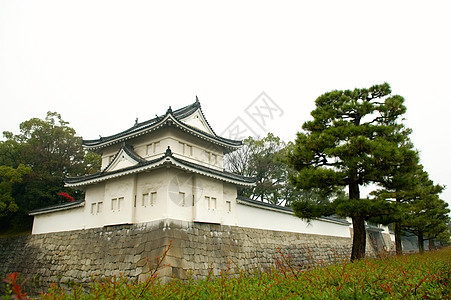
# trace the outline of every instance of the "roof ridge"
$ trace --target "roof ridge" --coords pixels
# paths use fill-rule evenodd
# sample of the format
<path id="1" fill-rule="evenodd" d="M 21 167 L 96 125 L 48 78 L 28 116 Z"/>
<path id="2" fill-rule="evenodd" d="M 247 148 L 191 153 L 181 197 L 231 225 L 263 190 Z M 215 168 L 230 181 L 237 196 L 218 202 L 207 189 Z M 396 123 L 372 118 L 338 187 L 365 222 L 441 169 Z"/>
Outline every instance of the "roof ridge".
<path id="1" fill-rule="evenodd" d="M 106 172 L 102 171 L 97 173 L 78 177 L 66 177 L 65 182 L 67 184 L 74 184 L 88 180 L 99 178 L 110 175 L 114 175 L 123 172 L 129 171 L 150 165 L 155 163 L 164 162 L 171 159 L 183 165 L 188 168 L 193 168 L 199 171 L 201 171 L 217 176 L 229 179 L 229 180 L 240 181 L 247 184 L 255 183 L 255 177 L 242 176 L 241 174 L 232 173 L 222 170 L 222 171 L 192 162 L 173 156 L 170 147 L 163 155 L 155 159 L 138 163 L 136 165 L 116 170 L 110 172 Z"/>
<path id="2" fill-rule="evenodd" d="M 106 137 L 104 137 L 100 136 L 100 139 L 83 140 L 83 144 L 85 142 L 92 142 L 105 140 L 113 138 L 132 131 L 147 125 L 155 123 L 159 121 L 165 117 L 169 112 L 169 108 L 168 109 L 164 115 L 155 115 L 155 117 L 145 121 L 141 122 L 136 122 L 136 118 L 135 120 L 135 124 L 127 129 L 115 134 L 110 135 Z M 182 110 L 187 110 L 190 108 L 196 107 L 200 107 L 200 103 L 197 101 L 193 103 L 185 106 L 174 111 L 171 109 L 170 110 L 173 116 L 177 118 L 177 114 L 180 114 Z M 170 108 L 172 107 L 170 106 L 168 107 Z"/>
<path id="3" fill-rule="evenodd" d="M 134 147 L 130 145 L 125 144 L 120 148 L 122 149 L 130 156 L 134 159 L 138 161 L 139 162 L 145 162 L 146 160 L 135 151 L 134 152 Z"/>
<path id="4" fill-rule="evenodd" d="M 111 160 L 100 173 L 106 173 L 106 170 L 114 163 L 121 152 L 122 151 L 123 151 L 133 159 L 140 163 L 146 162 L 146 160 L 136 153 L 131 145 L 127 145 L 124 143 L 121 147 L 116 153 Z"/>
<path id="5" fill-rule="evenodd" d="M 225 138 L 217 135 L 211 127 L 202 110 L 201 105 L 197 97 L 196 98 L 196 102 L 176 110 L 168 109 L 165 115 L 156 117 L 140 123 L 135 122 L 135 125 L 126 130 L 120 132 L 106 137 L 100 137 L 99 139 L 91 140 L 83 140 L 83 145 L 91 149 L 99 149 L 109 145 L 116 144 L 133 138 L 143 133 L 141 131 L 152 130 L 153 125 L 165 125 L 161 123 L 165 118 L 171 117 L 187 128 L 201 134 L 207 138 L 211 139 L 211 138 L 215 139 L 219 142 L 225 144 L 224 147 L 232 149 L 242 145 L 242 141 Z M 185 118 L 196 112 L 198 110 L 206 124 L 208 126 L 212 133 L 206 132 L 182 121 Z"/>

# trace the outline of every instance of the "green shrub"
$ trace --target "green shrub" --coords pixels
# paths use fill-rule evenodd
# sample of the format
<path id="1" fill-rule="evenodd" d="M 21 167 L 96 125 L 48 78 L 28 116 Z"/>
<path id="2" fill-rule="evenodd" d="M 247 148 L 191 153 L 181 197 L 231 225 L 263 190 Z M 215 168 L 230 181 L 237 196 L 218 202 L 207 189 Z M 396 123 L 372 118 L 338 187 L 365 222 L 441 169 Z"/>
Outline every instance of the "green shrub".
<path id="1" fill-rule="evenodd" d="M 131 281 L 123 277 L 99 278 L 94 277 L 86 292 L 79 286 L 75 285 L 68 290 L 58 286 L 54 285 L 46 292 L 41 295 L 41 299 L 291 299 L 431 299 L 449 299 L 451 291 L 449 285 L 451 262 L 451 247 L 440 251 L 430 252 L 420 255 L 412 255 L 364 259 L 354 262 L 344 261 L 328 266 L 320 266 L 306 270 L 293 267 L 288 259 L 282 255 L 277 261 L 276 266 L 268 271 L 254 271 L 250 272 L 242 270 L 236 275 L 229 274 L 229 270 L 224 270 L 218 275 L 214 277 L 212 269 L 207 277 L 201 280 L 195 280 L 191 278 L 184 280 L 175 279 L 166 284 L 162 284 L 157 276 L 159 268 L 164 267 L 162 263 L 164 255 L 159 261 L 155 270 L 151 271 L 147 280 L 141 282 Z"/>

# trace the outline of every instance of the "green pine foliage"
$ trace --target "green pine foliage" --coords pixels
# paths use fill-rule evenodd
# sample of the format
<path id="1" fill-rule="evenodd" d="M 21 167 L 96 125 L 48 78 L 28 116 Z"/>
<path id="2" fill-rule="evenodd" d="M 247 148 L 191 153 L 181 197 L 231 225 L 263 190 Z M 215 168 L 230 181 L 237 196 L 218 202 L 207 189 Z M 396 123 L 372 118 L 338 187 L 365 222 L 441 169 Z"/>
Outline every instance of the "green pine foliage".
<path id="1" fill-rule="evenodd" d="M 379 84 L 366 89 L 359 89 L 327 92 L 316 99 L 316 109 L 311 112 L 313 120 L 305 122 L 302 127 L 304 131 L 298 133 L 295 143 L 288 155 L 288 164 L 298 172 L 292 178 L 292 182 L 299 190 L 318 189 L 325 195 L 332 193 L 339 187 L 346 187 L 348 191 L 348 198 L 319 204 L 303 200 L 292 205 L 296 215 L 305 219 L 316 218 L 322 215 L 336 214 L 352 218 L 354 233 L 351 260 L 364 258 L 366 240 L 365 221 L 375 217 L 387 216 L 393 214 L 395 208 L 382 199 L 360 199 L 360 187 L 369 184 L 379 184 L 392 174 L 394 169 L 401 165 L 410 164 L 414 152 L 408 138 L 410 131 L 400 121 L 406 110 L 403 97 L 391 94 L 389 83 Z"/>
<path id="2" fill-rule="evenodd" d="M 423 249 L 424 240 L 432 240 L 440 236 L 444 237 L 444 240 L 449 240 L 449 232 L 447 224 L 449 221 L 447 203 L 439 198 L 439 194 L 443 191 L 444 186 L 434 184 L 422 165 L 418 164 L 419 158 L 417 156 L 412 158 L 411 165 L 406 164 L 400 166 L 389 176 L 381 183 L 382 188 L 372 193 L 379 199 L 384 200 L 392 200 L 392 204 L 395 208 L 394 213 L 384 218 L 373 218 L 372 221 L 383 223 L 393 222 L 394 226 L 395 240 L 396 250 L 397 254 L 402 254 L 401 236 L 403 231 L 409 232 L 417 236 L 421 253 Z M 448 233 L 447 238 L 443 233 Z"/>

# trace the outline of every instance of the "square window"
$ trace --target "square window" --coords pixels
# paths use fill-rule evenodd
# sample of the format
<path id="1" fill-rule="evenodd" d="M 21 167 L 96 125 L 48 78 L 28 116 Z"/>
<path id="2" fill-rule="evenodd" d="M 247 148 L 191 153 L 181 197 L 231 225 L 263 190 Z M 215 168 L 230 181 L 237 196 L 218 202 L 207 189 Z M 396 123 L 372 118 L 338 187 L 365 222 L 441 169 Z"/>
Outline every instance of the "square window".
<path id="1" fill-rule="evenodd" d="M 183 192 L 179 192 L 179 205 L 181 206 L 185 206 L 185 193 Z"/>
<path id="2" fill-rule="evenodd" d="M 217 208 L 217 199 L 213 197 L 211 197 L 211 208 L 212 210 L 216 210 Z"/>
<path id="3" fill-rule="evenodd" d="M 122 206 L 123 208 L 124 204 L 124 197 L 120 197 L 119 199 L 118 197 L 118 210 L 120 210 Z"/>
<path id="4" fill-rule="evenodd" d="M 146 207 L 146 206 L 150 205 L 149 199 L 150 201 L 149 193 L 146 193 L 142 195 L 142 206 Z"/>
<path id="5" fill-rule="evenodd" d="M 103 209 L 103 202 L 98 202 L 97 205 L 97 213 L 102 213 Z"/>
<path id="6" fill-rule="evenodd" d="M 192 156 L 193 152 L 192 146 L 182 142 L 179 142 L 181 153 L 186 156 Z"/>
<path id="7" fill-rule="evenodd" d="M 154 145 L 152 142 L 150 145 L 149 143 L 146 147 L 146 155 L 148 155 L 148 156 L 153 154 L 154 153 L 153 149 Z"/>
<path id="8" fill-rule="evenodd" d="M 180 148 L 182 154 L 185 154 L 185 144 L 181 142 L 179 142 Z"/>
<path id="9" fill-rule="evenodd" d="M 226 206 L 227 212 L 231 212 L 232 208 L 231 201 L 226 201 Z"/>
<path id="10" fill-rule="evenodd" d="M 156 142 L 154 143 L 153 144 L 153 154 L 156 154 L 158 152 L 159 148 L 160 142 Z"/>
<path id="11" fill-rule="evenodd" d="M 160 142 L 153 142 L 155 143 L 151 143 L 146 146 L 146 155 L 149 156 L 157 153 L 157 150 L 158 152 Z"/>
<path id="12" fill-rule="evenodd" d="M 205 200 L 206 206 L 210 211 L 211 207 L 210 209 L 211 206 L 210 197 L 209 196 L 205 196 Z"/>
<path id="13" fill-rule="evenodd" d="M 118 199 L 117 198 L 113 198 L 111 201 L 111 210 L 113 211 L 117 210 L 118 204 L 117 205 L 118 201 Z"/>
<path id="14" fill-rule="evenodd" d="M 150 197 L 150 205 L 153 206 L 156 204 L 157 194 L 157 192 L 151 192 Z"/>
<path id="15" fill-rule="evenodd" d="M 91 206 L 91 214 L 95 214 L 97 209 L 96 210 L 97 203 L 92 203 Z"/>

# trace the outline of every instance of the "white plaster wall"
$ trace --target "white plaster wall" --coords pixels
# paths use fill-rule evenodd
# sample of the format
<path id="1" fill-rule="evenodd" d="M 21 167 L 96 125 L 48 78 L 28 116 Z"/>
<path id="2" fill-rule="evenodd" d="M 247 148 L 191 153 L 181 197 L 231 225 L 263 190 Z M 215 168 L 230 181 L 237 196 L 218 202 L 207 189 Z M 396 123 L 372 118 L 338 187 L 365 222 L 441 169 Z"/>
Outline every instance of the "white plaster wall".
<path id="1" fill-rule="evenodd" d="M 89 228 L 100 227 L 104 225 L 106 221 L 105 215 L 108 208 L 108 202 L 105 198 L 105 183 L 99 183 L 92 185 L 88 186 L 85 191 L 85 196 L 84 219 L 83 228 Z M 98 212 L 96 206 L 96 211 L 91 215 L 91 208 L 92 204 L 98 205 L 99 202 L 102 202 L 102 211 Z M 68 216 L 69 218 L 72 216 Z"/>
<path id="2" fill-rule="evenodd" d="M 236 200 L 237 196 L 237 187 L 231 184 L 224 183 L 223 190 L 223 197 L 224 201 L 223 203 L 224 207 L 223 218 L 223 222 L 221 222 L 225 225 L 229 225 L 234 226 L 237 224 L 238 210 L 238 205 Z M 227 201 L 229 201 L 231 206 L 229 212 L 229 208 L 227 206 Z"/>
<path id="3" fill-rule="evenodd" d="M 204 176 L 196 176 L 196 184 L 199 190 L 198 198 L 194 206 L 194 215 L 193 219 L 198 222 L 217 223 L 222 223 L 223 219 L 223 215 L 225 206 L 223 196 L 223 182 Z M 212 200 L 213 197 L 217 200 Z"/>
<path id="4" fill-rule="evenodd" d="M 175 136 L 166 138 L 163 143 L 166 150 L 169 145 L 174 155 L 188 161 L 205 166 L 219 170 L 223 170 L 223 155 L 219 148 L 214 146 L 215 145 L 201 143 L 193 137 L 187 135 L 185 136 Z M 192 150 L 190 152 L 186 151 L 186 145 L 190 146 Z M 185 144 L 185 152 L 184 149 L 182 144 Z M 213 153 L 216 157 L 216 160 L 212 155 Z"/>
<path id="5" fill-rule="evenodd" d="M 169 146 L 174 155 L 186 160 L 199 164 L 220 170 L 223 170 L 223 152 L 221 148 L 174 128 L 165 128 L 158 130 L 158 136 L 154 133 L 146 137 L 140 137 L 128 142 L 134 146 L 134 150 L 137 154 L 146 159 L 149 160 L 161 157 Z M 148 153 L 147 146 L 153 143 L 158 143 L 155 153 Z M 215 154 L 217 158 L 215 164 L 209 161 L 210 157 L 208 152 Z M 190 151 L 183 151 L 183 144 L 190 146 L 192 150 Z M 108 155 L 110 155 L 111 150 L 108 148 Z M 106 154 L 105 159 L 108 157 Z"/>
<path id="6" fill-rule="evenodd" d="M 133 175 L 123 176 L 123 177 L 110 180 L 105 183 L 105 191 L 103 215 L 105 223 L 104 225 L 112 225 L 128 223 L 132 223 L 132 218 L 134 199 L 135 176 Z M 119 202 L 119 198 L 123 198 L 122 203 L 118 204 L 117 201 L 115 207 L 112 206 L 113 199 L 118 199 Z"/>
<path id="7" fill-rule="evenodd" d="M 136 202 L 134 217 L 134 222 L 138 223 L 151 221 L 166 218 L 167 216 L 167 184 L 169 176 L 168 175 L 168 168 L 154 170 L 149 173 L 142 173 L 137 175 L 136 198 Z M 151 205 L 150 198 L 152 193 L 155 193 L 155 202 Z M 147 201 L 143 204 L 143 194 L 149 194 Z"/>
<path id="8" fill-rule="evenodd" d="M 191 221 L 193 220 L 193 202 L 195 202 L 198 194 L 198 190 L 196 187 L 196 179 L 197 175 L 195 174 L 172 168 L 168 169 L 169 181 L 167 190 L 168 200 L 168 217 L 172 219 Z"/>
<path id="9" fill-rule="evenodd" d="M 53 232 L 67 231 L 74 230 L 83 229 L 84 217 L 84 207 L 75 208 L 56 212 L 49 214 L 43 214 L 35 215 L 32 230 L 32 234 L 39 234 Z"/>
<path id="10" fill-rule="evenodd" d="M 160 142 L 164 135 L 161 134 L 160 131 L 156 132 L 155 131 L 145 135 L 137 137 L 127 142 L 127 144 L 132 145 L 135 152 L 140 156 L 146 159 L 152 159 L 149 157 L 160 157 L 165 150 L 158 142 Z M 153 153 L 153 146 L 148 152 L 147 145 L 157 143 L 157 145 L 155 148 L 155 153 Z"/>
<path id="11" fill-rule="evenodd" d="M 235 225 L 237 217 L 236 188 L 234 185 L 225 183 L 215 179 L 173 168 L 163 168 L 147 173 L 139 174 L 137 181 L 136 194 L 136 204 L 134 220 L 135 223 L 147 222 L 155 220 L 167 218 L 179 220 L 227 224 L 228 225 Z M 152 206 L 142 206 L 142 194 L 149 194 L 154 191 L 157 191 L 157 202 Z M 216 207 L 209 207 L 205 196 L 216 198 Z M 230 201 L 231 209 L 229 213 L 226 201 Z M 185 201 L 182 203 L 183 195 Z"/>
<path id="12" fill-rule="evenodd" d="M 346 226 L 318 220 L 308 223 L 291 214 L 268 210 L 263 208 L 254 207 L 238 203 L 238 219 L 237 226 L 262 229 L 302 233 L 312 234 L 327 235 L 345 237 L 350 237 L 350 233 L 349 226 Z"/>

